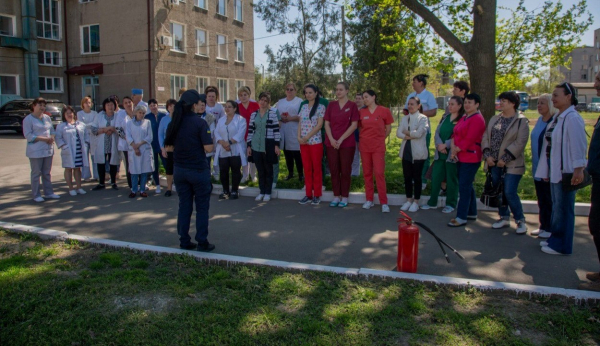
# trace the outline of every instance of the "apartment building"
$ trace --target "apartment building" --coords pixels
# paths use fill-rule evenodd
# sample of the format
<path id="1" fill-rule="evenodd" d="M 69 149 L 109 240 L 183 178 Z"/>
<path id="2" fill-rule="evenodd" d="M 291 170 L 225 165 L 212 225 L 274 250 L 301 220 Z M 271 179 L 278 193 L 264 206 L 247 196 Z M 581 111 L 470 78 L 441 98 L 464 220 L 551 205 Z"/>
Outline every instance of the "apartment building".
<path id="1" fill-rule="evenodd" d="M 59 99 L 69 104 L 78 105 L 83 96 L 91 95 L 98 105 L 108 95 L 129 95 L 132 88 L 144 88 L 144 99 L 157 98 L 161 103 L 172 97 L 177 97 L 178 90 L 183 87 L 201 90 L 208 85 L 217 85 L 221 91 L 220 101 L 237 97 L 236 89 L 245 84 L 254 90 L 254 53 L 253 12 L 251 1 L 240 0 L 0 0 L 0 94 L 17 94 L 23 97 L 41 97 Z"/>
<path id="2" fill-rule="evenodd" d="M 565 77 L 565 81 L 572 83 L 586 83 L 593 82 L 595 76 L 600 70 L 600 28 L 594 31 L 594 39 L 593 46 L 585 46 L 575 49 L 565 57 L 565 61 L 571 59 L 571 63 L 568 67 L 562 66 L 559 67 L 560 71 Z"/>

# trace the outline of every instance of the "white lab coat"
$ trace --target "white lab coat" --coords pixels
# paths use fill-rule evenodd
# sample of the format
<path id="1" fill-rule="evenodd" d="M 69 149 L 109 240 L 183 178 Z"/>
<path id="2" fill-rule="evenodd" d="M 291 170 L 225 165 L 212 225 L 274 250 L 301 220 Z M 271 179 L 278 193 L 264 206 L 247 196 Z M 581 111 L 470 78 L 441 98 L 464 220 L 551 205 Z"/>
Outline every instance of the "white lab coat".
<path id="1" fill-rule="evenodd" d="M 89 167 L 87 143 L 89 143 L 89 136 L 86 130 L 86 125 L 82 122 L 77 121 L 74 125 L 64 122 L 58 125 L 56 129 L 55 143 L 61 150 L 62 168 L 75 168 L 75 163 L 77 143 L 77 138 L 76 133 L 78 133 L 80 138 L 82 159 L 84 167 Z"/>
<path id="2" fill-rule="evenodd" d="M 91 142 L 95 142 L 91 146 L 93 150 L 95 162 L 98 164 L 105 164 L 105 160 L 104 143 L 105 133 L 94 135 L 94 129 L 101 129 L 107 127 L 107 121 L 105 117 L 105 114 L 102 110 L 95 118 L 95 122 L 91 125 L 92 129 L 92 138 Z M 111 158 L 109 164 L 112 165 L 120 165 L 120 157 L 118 151 L 118 135 L 116 132 L 111 135 L 112 146 L 111 144 Z M 115 126 L 116 120 L 116 115 L 113 116 L 108 126 Z"/>
<path id="3" fill-rule="evenodd" d="M 153 139 L 152 129 L 150 121 L 144 118 L 141 122 L 134 120 L 127 122 L 126 135 L 129 146 L 128 163 L 129 161 L 129 170 L 130 174 L 137 174 L 150 173 L 154 171 L 154 167 L 153 152 L 151 144 Z M 140 157 L 136 155 L 131 143 L 138 143 L 145 140 L 145 143 L 139 147 L 141 153 Z"/>
<path id="4" fill-rule="evenodd" d="M 86 113 L 82 110 L 77 112 L 77 121 L 83 122 L 86 126 L 86 130 L 87 134 L 90 139 L 90 146 L 89 150 L 92 155 L 95 153 L 95 141 L 91 131 L 92 126 L 94 126 L 98 113 L 92 110 L 90 113 Z"/>
<path id="5" fill-rule="evenodd" d="M 120 109 L 115 115 L 116 119 L 115 126 L 118 130 L 118 128 L 122 128 L 124 133 L 126 130 L 126 125 L 131 119 L 124 109 Z M 126 135 L 125 134 L 125 138 L 121 137 L 119 137 L 118 142 L 118 150 L 121 151 L 128 151 L 129 149 L 129 144 L 128 144 L 126 139 Z"/>
<path id="6" fill-rule="evenodd" d="M 220 118 L 214 131 L 215 139 L 216 152 L 213 165 L 218 166 L 219 157 L 226 156 L 240 156 L 243 166 L 247 165 L 245 139 L 244 141 L 246 130 L 246 120 L 238 114 L 235 114 L 230 124 L 226 126 L 227 116 Z M 237 143 L 230 145 L 231 151 L 227 152 L 218 142 L 220 140 L 235 140 Z"/>

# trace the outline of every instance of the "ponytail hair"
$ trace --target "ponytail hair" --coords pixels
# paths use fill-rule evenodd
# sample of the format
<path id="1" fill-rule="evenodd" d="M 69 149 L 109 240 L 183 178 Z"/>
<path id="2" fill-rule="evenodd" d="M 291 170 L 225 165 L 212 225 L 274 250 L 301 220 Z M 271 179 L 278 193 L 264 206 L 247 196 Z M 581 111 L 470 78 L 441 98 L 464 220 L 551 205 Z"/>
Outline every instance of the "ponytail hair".
<path id="1" fill-rule="evenodd" d="M 310 119 L 314 116 L 319 105 L 320 97 L 320 91 L 316 85 L 309 83 L 304 86 L 303 91 L 305 91 L 307 87 L 308 88 L 312 89 L 316 94 L 315 100 L 313 106 L 310 111 L 309 115 L 309 119 Z"/>
<path id="2" fill-rule="evenodd" d="M 459 110 L 457 118 L 454 120 L 457 122 L 461 119 L 466 112 L 465 113 L 464 104 L 464 100 L 462 97 L 458 96 L 453 96 L 449 99 L 454 101 L 461 106 L 460 110 Z"/>
<path id="3" fill-rule="evenodd" d="M 165 140 L 164 145 L 173 146 L 178 133 L 181 127 L 184 114 L 188 113 L 193 112 L 193 107 L 198 101 L 202 101 L 206 104 L 206 99 L 205 95 L 200 95 L 195 89 L 191 89 L 184 92 L 181 97 L 179 101 L 175 104 L 174 109 L 172 116 L 172 119 L 167 128 Z"/>
<path id="4" fill-rule="evenodd" d="M 377 95 L 375 91 L 371 89 L 369 89 L 365 91 L 364 90 L 363 94 L 366 93 L 372 97 L 376 98 L 375 99 L 374 102 L 377 106 L 378 102 L 377 104 Z"/>

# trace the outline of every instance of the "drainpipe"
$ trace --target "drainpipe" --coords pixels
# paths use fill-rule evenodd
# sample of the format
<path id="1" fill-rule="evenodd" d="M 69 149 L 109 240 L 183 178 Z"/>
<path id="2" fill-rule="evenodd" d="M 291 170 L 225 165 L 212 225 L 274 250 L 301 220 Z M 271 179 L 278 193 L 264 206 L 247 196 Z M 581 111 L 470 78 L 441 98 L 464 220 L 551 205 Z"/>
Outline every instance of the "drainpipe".
<path id="1" fill-rule="evenodd" d="M 37 41 L 36 18 L 36 11 L 35 0 L 21 0 L 22 22 L 23 39 L 28 41 L 28 47 L 24 51 L 25 83 L 25 93 L 27 98 L 34 98 L 39 96 L 39 73 L 38 56 Z"/>
<path id="2" fill-rule="evenodd" d="M 152 38 L 153 36 L 151 32 L 151 0 L 147 0 L 147 16 L 148 22 L 147 26 L 148 36 L 148 72 L 149 94 L 149 98 L 153 98 L 154 91 L 153 87 L 152 78 Z"/>
<path id="3" fill-rule="evenodd" d="M 65 71 L 69 69 L 69 47 L 68 43 L 67 12 L 67 1 L 63 1 L 63 15 L 64 29 L 65 55 Z M 66 83 L 67 100 L 67 104 L 71 105 L 70 84 L 70 75 L 66 74 Z"/>

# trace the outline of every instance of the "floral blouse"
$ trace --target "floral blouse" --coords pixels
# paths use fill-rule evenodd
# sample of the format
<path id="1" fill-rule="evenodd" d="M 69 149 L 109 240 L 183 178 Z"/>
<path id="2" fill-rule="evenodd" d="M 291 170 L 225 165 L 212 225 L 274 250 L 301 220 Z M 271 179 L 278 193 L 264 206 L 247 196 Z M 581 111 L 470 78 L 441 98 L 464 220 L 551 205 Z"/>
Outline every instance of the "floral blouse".
<path id="1" fill-rule="evenodd" d="M 317 110 L 311 119 L 310 114 L 311 108 L 309 108 L 308 104 L 304 104 L 301 109 L 299 114 L 300 118 L 301 136 L 304 137 L 309 133 L 317 126 L 319 118 L 323 118 L 326 110 L 326 107 L 319 103 Z M 308 145 L 321 144 L 322 142 L 322 137 L 320 131 L 316 131 L 318 132 L 308 140 Z"/>
<path id="2" fill-rule="evenodd" d="M 507 153 L 505 153 L 502 157 L 498 158 L 499 153 L 504 137 L 509 126 L 513 120 L 513 117 L 508 118 L 504 117 L 499 117 L 498 121 L 494 125 L 490 137 L 490 147 L 485 149 L 483 153 L 483 159 L 487 161 L 487 158 L 492 157 L 496 162 L 500 159 L 506 163 L 512 160 L 512 156 Z"/>

